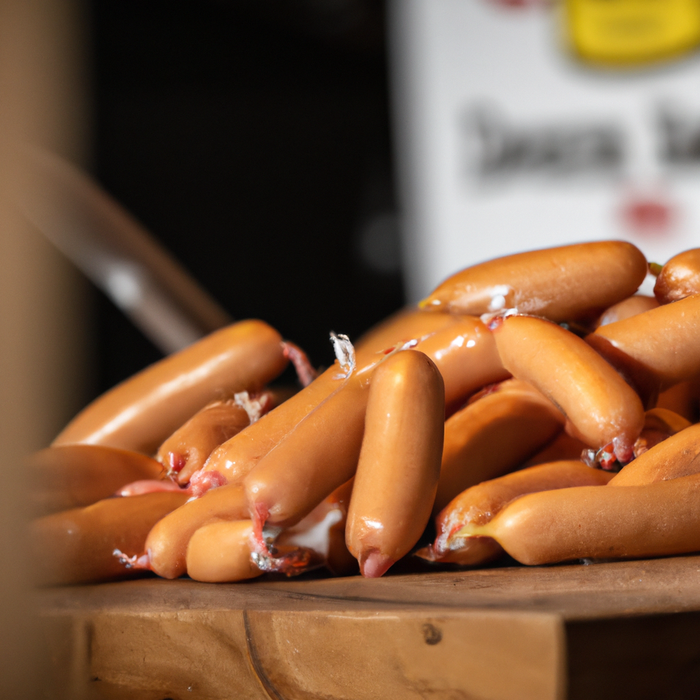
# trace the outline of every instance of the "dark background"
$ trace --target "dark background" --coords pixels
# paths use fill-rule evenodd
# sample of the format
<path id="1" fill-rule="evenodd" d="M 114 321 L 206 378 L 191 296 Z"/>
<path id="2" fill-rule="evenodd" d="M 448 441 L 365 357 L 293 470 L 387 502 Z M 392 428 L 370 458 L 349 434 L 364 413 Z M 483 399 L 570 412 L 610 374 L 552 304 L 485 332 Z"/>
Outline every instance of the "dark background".
<path id="1" fill-rule="evenodd" d="M 389 116 L 384 2 L 368 0 L 197 0 L 92 0 L 88 12 L 92 58 L 93 173 L 101 184 L 152 231 L 175 256 L 236 319 L 260 317 L 306 349 L 315 365 L 329 365 L 334 358 L 328 336 L 331 329 L 354 338 L 404 303 L 399 269 Z M 99 393 L 162 356 L 101 293 L 95 291 L 94 314 L 97 358 L 95 393 Z M 361 251 L 374 249 L 374 265 Z"/>

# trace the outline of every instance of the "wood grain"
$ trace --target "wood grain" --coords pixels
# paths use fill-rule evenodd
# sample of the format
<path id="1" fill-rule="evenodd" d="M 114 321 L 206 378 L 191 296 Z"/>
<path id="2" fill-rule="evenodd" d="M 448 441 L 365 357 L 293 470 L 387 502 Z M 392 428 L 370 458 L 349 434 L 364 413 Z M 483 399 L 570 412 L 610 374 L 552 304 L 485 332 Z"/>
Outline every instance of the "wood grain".
<path id="1" fill-rule="evenodd" d="M 562 700 L 570 698 L 692 698 L 700 694 L 700 638 L 694 633 L 700 620 L 700 555 L 643 561 L 524 568 L 518 566 L 467 571 L 417 573 L 366 580 L 359 577 L 282 580 L 263 579 L 232 585 L 151 579 L 40 591 L 38 603 L 55 634 L 70 638 L 47 676 L 67 691 L 50 697 L 79 697 L 76 688 L 82 688 L 86 698 L 129 698 L 161 700 L 168 698 L 213 698 L 361 700 L 379 698 L 468 700 Z"/>

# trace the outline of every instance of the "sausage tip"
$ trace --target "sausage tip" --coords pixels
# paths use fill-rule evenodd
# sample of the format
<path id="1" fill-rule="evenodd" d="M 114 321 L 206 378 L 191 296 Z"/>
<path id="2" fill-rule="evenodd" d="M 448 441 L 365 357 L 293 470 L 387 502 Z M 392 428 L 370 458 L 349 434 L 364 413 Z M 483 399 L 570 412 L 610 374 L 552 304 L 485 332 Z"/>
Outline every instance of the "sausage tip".
<path id="1" fill-rule="evenodd" d="M 369 578 L 377 578 L 382 576 L 391 566 L 395 562 L 391 558 L 382 554 L 377 550 L 373 549 L 360 558 L 360 568 L 362 576 Z"/>

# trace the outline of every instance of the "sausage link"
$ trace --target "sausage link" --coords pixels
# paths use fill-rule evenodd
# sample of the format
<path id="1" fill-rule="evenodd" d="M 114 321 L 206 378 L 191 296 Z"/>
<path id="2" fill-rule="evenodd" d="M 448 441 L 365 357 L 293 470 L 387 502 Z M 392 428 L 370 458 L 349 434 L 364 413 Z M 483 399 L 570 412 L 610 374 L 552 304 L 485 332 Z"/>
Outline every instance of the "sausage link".
<path id="1" fill-rule="evenodd" d="M 253 537 L 253 523 L 249 520 L 221 520 L 217 519 L 202 526 L 193 533 L 187 546 L 186 555 L 186 573 L 194 580 L 205 582 L 232 582 L 244 580 L 259 576 L 263 573 L 251 560 Z"/>
<path id="2" fill-rule="evenodd" d="M 641 401 L 634 391 L 611 366 L 581 339 L 557 325 L 540 318 L 523 316 L 510 316 L 502 320 L 493 333 L 503 364 L 514 376 L 532 384 L 559 407 L 571 422 L 574 435 L 595 449 L 613 443 L 616 457 L 624 463 L 633 457 L 633 446 L 644 425 L 644 411 Z"/>
<path id="3" fill-rule="evenodd" d="M 373 365 L 358 371 L 343 381 L 342 386 L 324 400 L 302 419 L 282 441 L 265 455 L 242 481 L 249 499 L 251 513 L 258 524 L 264 522 L 281 527 L 287 527 L 299 521 L 336 488 L 349 480 L 354 474 L 362 440 L 368 389 Z"/>
<path id="4" fill-rule="evenodd" d="M 635 443 L 634 452 L 636 458 L 656 445 L 671 436 L 692 425 L 686 418 L 670 410 L 658 407 L 648 410 L 645 414 L 645 423 L 641 434 Z"/>
<path id="5" fill-rule="evenodd" d="M 336 360 L 333 365 L 303 389 L 249 427 L 214 450 L 203 467 L 205 471 L 215 471 L 222 475 L 229 484 L 240 483 L 255 466 L 264 457 L 277 445 L 311 412 L 342 385 L 344 374 Z M 414 321 L 392 323 L 364 341 L 361 348 L 357 350 L 357 368 L 364 370 L 380 361 L 382 351 L 398 340 L 417 340 L 427 333 L 432 333 L 431 329 L 454 325 L 457 321 L 451 318 L 440 318 L 438 323 L 427 319 L 436 315 L 420 313 L 420 322 Z M 412 332 L 420 331 L 420 335 L 414 336 Z M 394 339 L 388 344 L 388 338 Z M 396 337 L 399 332 L 402 338 Z"/>
<path id="6" fill-rule="evenodd" d="M 457 535 L 485 536 L 494 538 L 508 554 L 524 565 L 541 565 L 584 558 L 599 559 L 618 559 L 641 558 L 682 554 L 700 551 L 700 473 L 688 476 L 639 486 L 630 485 L 620 488 L 582 486 L 525 495 L 515 500 L 484 526 L 468 525 Z"/>
<path id="7" fill-rule="evenodd" d="M 562 430 L 564 419 L 554 405 L 535 389 L 518 380 L 507 380 L 451 416 L 444 424 L 444 445 L 439 482 L 433 512 L 438 513 L 458 494 L 479 482 L 499 476 L 516 468 Z"/>
<path id="8" fill-rule="evenodd" d="M 439 476 L 443 439 L 444 409 L 444 382 L 434 363 L 421 351 L 407 350 L 391 356 L 375 370 L 369 392 L 365 420 L 365 428 L 350 505 L 346 530 L 346 544 L 359 563 L 362 575 L 369 577 L 379 577 L 396 561 L 408 553 L 420 537 L 429 519 Z"/>
<path id="9" fill-rule="evenodd" d="M 239 484 L 257 464 L 264 457 L 292 431 L 303 419 L 342 384 L 339 365 L 334 364 L 307 386 L 252 424 L 213 450 L 203 466 L 203 471 L 216 472 L 222 475 L 228 484 Z"/>
<path id="10" fill-rule="evenodd" d="M 643 254 L 632 244 L 621 241 L 604 241 L 565 246 L 510 255 L 472 266 L 452 276 L 442 283 L 419 306 L 458 313 L 479 315 L 514 307 L 518 312 L 543 316 L 555 322 L 589 319 L 593 319 L 610 306 L 634 294 L 646 277 L 648 266 Z"/>
<path id="11" fill-rule="evenodd" d="M 605 311 L 594 324 L 595 328 L 629 318 L 659 306 L 659 302 L 653 296 L 639 295 L 634 295 L 612 306 Z"/>
<path id="12" fill-rule="evenodd" d="M 250 418 L 245 408 L 231 400 L 213 402 L 199 411 L 183 425 L 174 432 L 158 449 L 156 457 L 169 471 L 173 478 L 183 485 L 188 483 L 192 474 L 202 468 L 206 460 L 215 448 L 227 441 L 250 424 Z"/>
<path id="13" fill-rule="evenodd" d="M 141 552 L 150 529 L 162 518 L 185 502 L 188 495 L 176 492 L 161 492 L 126 498 L 113 498 L 102 500 L 90 506 L 61 512 L 39 518 L 30 523 L 29 532 L 30 547 L 40 583 L 47 585 L 58 585 L 101 581 L 131 576 L 135 571 L 127 568 L 113 552 Z"/>
<path id="14" fill-rule="evenodd" d="M 121 487 L 134 481 L 161 479 L 165 473 L 161 464 L 141 453 L 97 445 L 64 445 L 43 449 L 29 456 L 25 464 L 32 487 L 28 494 L 32 515 L 39 516 L 75 508 L 84 507 L 111 496 Z"/>
<path id="15" fill-rule="evenodd" d="M 177 578 L 186 572 L 186 556 L 188 543 L 194 532 L 207 523 L 215 519 L 239 520 L 248 518 L 247 502 L 242 487 L 235 485 L 228 485 L 207 491 L 202 497 L 188 501 L 157 523 L 145 539 L 145 546 L 138 551 L 146 551 L 148 568 L 160 576 L 169 579 Z"/>
<path id="16" fill-rule="evenodd" d="M 286 527 L 302 518 L 329 493 L 354 475 L 363 435 L 367 393 L 375 367 L 385 360 L 386 354 L 362 366 L 343 382 L 343 386 L 330 395 L 296 425 L 282 441 L 262 459 L 247 476 L 244 483 L 249 496 L 253 518 L 258 522 L 269 519 L 270 524 Z M 416 347 L 434 362 L 443 378 L 446 402 L 461 400 L 486 384 L 504 379 L 510 375 L 502 366 L 490 331 L 480 320 L 473 317 L 465 317 L 417 342 Z"/>
<path id="17" fill-rule="evenodd" d="M 355 343 L 357 353 L 376 353 L 412 340 L 418 340 L 437 331 L 441 330 L 455 322 L 453 318 L 447 315 L 437 314 L 415 307 L 409 307 L 399 311 L 370 329 Z"/>
<path id="18" fill-rule="evenodd" d="M 697 380 L 680 382 L 660 393 L 655 407 L 671 410 L 687 419 L 692 423 L 700 421 L 700 388 Z"/>
<path id="19" fill-rule="evenodd" d="M 610 485 L 617 486 L 640 485 L 692 475 L 700 471 L 700 423 L 685 428 L 652 447 L 623 468 L 611 481 Z"/>
<path id="20" fill-rule="evenodd" d="M 695 378 L 700 372 L 700 295 L 694 295 L 600 328 L 585 338 L 587 342 L 622 374 L 640 393 L 652 406 L 658 393 L 682 381 Z"/>
<path id="21" fill-rule="evenodd" d="M 549 462 L 575 460 L 576 461 L 580 459 L 583 452 L 589 448 L 585 443 L 563 431 L 562 431 L 549 443 L 533 456 L 523 462 L 522 466 L 525 467 L 535 466 Z"/>
<path id="22" fill-rule="evenodd" d="M 700 248 L 695 248 L 680 253 L 672 257 L 662 268 L 656 279 L 654 290 L 654 294 L 660 304 L 666 304 L 693 295 L 700 293 Z"/>
<path id="23" fill-rule="evenodd" d="M 604 485 L 611 480 L 613 474 L 588 467 L 580 461 L 568 460 L 534 466 L 480 483 L 464 491 L 449 503 L 436 519 L 437 536 L 433 545 L 421 551 L 418 555 L 431 561 L 449 562 L 464 565 L 477 565 L 492 560 L 502 552 L 501 547 L 489 537 L 461 537 L 456 534 L 467 524 L 484 525 L 512 501 L 525 494 L 584 485 Z"/>
<path id="24" fill-rule="evenodd" d="M 280 374 L 287 363 L 281 336 L 270 326 L 258 320 L 248 320 L 231 325 L 154 364 L 102 395 L 75 417 L 54 441 L 54 445 L 81 443 L 109 445 L 151 454 L 171 434 L 197 411 L 211 401 L 237 392 L 257 390 Z"/>

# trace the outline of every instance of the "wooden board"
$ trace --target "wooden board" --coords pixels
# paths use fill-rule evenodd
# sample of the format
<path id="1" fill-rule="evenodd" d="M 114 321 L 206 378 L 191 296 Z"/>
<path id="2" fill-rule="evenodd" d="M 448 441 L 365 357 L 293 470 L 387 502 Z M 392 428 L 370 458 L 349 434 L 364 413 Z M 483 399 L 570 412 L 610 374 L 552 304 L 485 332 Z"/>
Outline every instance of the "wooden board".
<path id="1" fill-rule="evenodd" d="M 236 584 L 202 584 L 187 580 L 168 581 L 152 578 L 126 582 L 43 590 L 39 595 L 50 662 L 47 698 L 219 699 L 282 700 L 320 699 L 543 700 L 626 698 L 700 698 L 700 555 L 644 561 L 525 568 L 517 566 L 482 570 L 391 575 L 374 581 L 355 577 L 332 579 L 260 580 Z"/>

